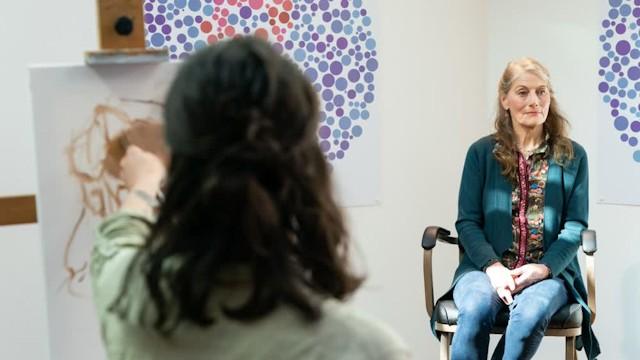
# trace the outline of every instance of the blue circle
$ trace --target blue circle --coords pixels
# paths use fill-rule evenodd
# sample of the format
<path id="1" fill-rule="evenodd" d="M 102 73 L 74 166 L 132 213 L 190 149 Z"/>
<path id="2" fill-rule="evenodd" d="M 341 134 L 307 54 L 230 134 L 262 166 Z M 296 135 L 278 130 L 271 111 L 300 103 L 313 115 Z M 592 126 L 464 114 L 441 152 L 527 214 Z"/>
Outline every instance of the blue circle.
<path id="1" fill-rule="evenodd" d="M 339 121 L 339 127 L 344 130 L 351 128 L 351 119 L 348 117 L 341 117 Z"/>
<path id="2" fill-rule="evenodd" d="M 629 145 L 635 147 L 638 143 L 638 139 L 635 137 L 630 137 L 628 141 Z"/>
<path id="3" fill-rule="evenodd" d="M 203 14 L 206 16 L 211 16 L 213 14 L 214 10 L 212 6 L 210 5 L 205 5 L 203 8 Z"/>
<path id="4" fill-rule="evenodd" d="M 343 77 L 339 77 L 335 82 L 335 85 L 338 90 L 342 91 L 346 89 L 348 85 L 348 81 Z"/>
<path id="5" fill-rule="evenodd" d="M 303 23 L 306 25 L 310 24 L 312 21 L 312 17 L 308 14 L 304 14 L 302 18 Z"/>
<path id="6" fill-rule="evenodd" d="M 352 26 L 347 24 L 343 28 L 343 32 L 347 35 L 351 35 L 353 32 L 353 28 Z"/>
<path id="7" fill-rule="evenodd" d="M 190 26 L 193 25 L 194 21 L 193 17 L 189 15 L 188 15 L 184 17 L 183 22 L 186 26 Z"/>
<path id="8" fill-rule="evenodd" d="M 331 23 L 331 28 L 334 33 L 339 33 L 342 31 L 343 27 L 342 21 L 336 20 Z"/>
<path id="9" fill-rule="evenodd" d="M 339 139 L 341 137 L 342 131 L 339 129 L 334 129 L 332 133 L 332 134 L 334 138 Z"/>
<path id="10" fill-rule="evenodd" d="M 359 119 L 360 115 L 360 111 L 356 109 L 352 109 L 349 114 L 350 118 L 354 120 L 355 120 Z"/>
<path id="11" fill-rule="evenodd" d="M 188 29 L 187 34 L 192 38 L 196 38 L 199 34 L 199 29 L 195 26 L 193 26 Z"/>
<path id="12" fill-rule="evenodd" d="M 615 19 L 619 16 L 617 15 L 619 14 L 617 9 L 611 9 L 608 13 L 609 18 L 614 19 Z"/>
<path id="13" fill-rule="evenodd" d="M 154 46 L 158 46 L 158 47 L 163 45 L 165 40 L 163 35 L 159 33 L 156 33 L 151 36 L 151 44 Z"/>
<path id="14" fill-rule="evenodd" d="M 617 130 L 622 131 L 626 129 L 628 127 L 629 123 L 628 119 L 626 117 L 622 116 L 619 116 L 615 118 L 614 122 L 614 126 Z"/>
<path id="15" fill-rule="evenodd" d="M 609 0 L 609 2 L 610 6 L 615 7 L 619 7 L 621 5 L 622 1 L 623 0 Z"/>
<path id="16" fill-rule="evenodd" d="M 630 15 L 631 13 L 631 7 L 627 4 L 625 4 L 621 6 L 619 11 L 620 13 L 620 15 L 625 16 L 625 17 Z"/>
<path id="17" fill-rule="evenodd" d="M 376 41 L 372 38 L 368 38 L 365 43 L 365 47 L 369 50 L 371 50 L 375 49 L 376 45 Z"/>
<path id="18" fill-rule="evenodd" d="M 355 125 L 351 130 L 352 133 L 354 137 L 358 137 L 362 135 L 362 127 L 358 125 Z"/>
<path id="19" fill-rule="evenodd" d="M 294 59 L 298 61 L 304 61 L 304 60 L 306 57 L 306 53 L 304 49 L 299 48 L 294 51 Z"/>
<path id="20" fill-rule="evenodd" d="M 367 110 L 363 110 L 361 113 L 361 117 L 364 121 L 365 120 L 369 119 L 370 114 L 369 113 Z M 364 103 L 363 105 L 365 105 Z"/>
<path id="21" fill-rule="evenodd" d="M 627 97 L 630 99 L 635 99 L 637 95 L 637 92 L 634 90 L 629 90 L 627 93 Z M 634 108 L 633 108 L 631 109 L 636 109 Z"/>
<path id="22" fill-rule="evenodd" d="M 200 0 L 189 0 L 189 4 L 188 5 L 190 10 L 195 12 L 200 10 L 201 6 L 201 4 Z"/>
<path id="23" fill-rule="evenodd" d="M 181 9 L 186 7 L 187 3 L 187 1 L 185 0 L 175 0 L 175 5 L 176 7 Z"/>
<path id="24" fill-rule="evenodd" d="M 633 152 L 633 157 L 634 161 L 635 161 L 640 163 L 640 150 Z"/>
<path id="25" fill-rule="evenodd" d="M 296 31 L 292 31 L 290 34 L 290 36 L 291 40 L 295 41 L 299 40 L 300 34 Z"/>
<path id="26" fill-rule="evenodd" d="M 371 18 L 368 16 L 366 16 L 362 18 L 362 24 L 365 26 L 369 26 L 371 23 Z"/>
<path id="27" fill-rule="evenodd" d="M 626 88 L 628 84 L 628 80 L 625 78 L 620 78 L 617 83 L 619 88 Z"/>
<path id="28" fill-rule="evenodd" d="M 194 45 L 195 50 L 198 50 L 206 47 L 207 45 L 207 43 L 205 41 L 201 40 L 197 40 Z"/>

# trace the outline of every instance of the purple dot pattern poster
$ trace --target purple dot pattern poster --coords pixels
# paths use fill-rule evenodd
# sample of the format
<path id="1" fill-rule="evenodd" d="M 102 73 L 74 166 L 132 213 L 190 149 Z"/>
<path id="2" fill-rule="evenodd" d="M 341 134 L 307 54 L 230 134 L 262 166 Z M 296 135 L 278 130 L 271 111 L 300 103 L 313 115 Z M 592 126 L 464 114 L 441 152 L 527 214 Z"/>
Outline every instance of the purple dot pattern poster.
<path id="1" fill-rule="evenodd" d="M 148 46 L 157 48 L 168 47 L 172 59 L 181 59 L 198 49 L 229 37 L 252 34 L 269 40 L 278 52 L 285 54 L 297 64 L 312 83 L 322 100 L 322 105 L 318 135 L 320 147 L 329 161 L 334 162 L 345 158 L 350 148 L 357 145 L 357 139 L 365 134 L 371 115 L 371 105 L 375 100 L 375 76 L 379 66 L 375 38 L 371 28 L 372 19 L 362 0 L 152 0 L 146 0 L 144 4 L 144 19 Z"/>

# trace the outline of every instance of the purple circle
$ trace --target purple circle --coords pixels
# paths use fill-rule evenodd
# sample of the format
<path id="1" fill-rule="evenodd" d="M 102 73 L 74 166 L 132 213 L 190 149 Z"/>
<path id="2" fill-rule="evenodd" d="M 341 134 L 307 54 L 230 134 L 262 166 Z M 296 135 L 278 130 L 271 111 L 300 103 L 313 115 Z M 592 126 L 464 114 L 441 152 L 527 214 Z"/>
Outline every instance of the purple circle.
<path id="1" fill-rule="evenodd" d="M 325 139 L 329 138 L 331 134 L 331 130 L 330 127 L 326 126 L 321 126 L 318 131 L 318 136 L 319 134 L 320 138 Z"/>
<path id="2" fill-rule="evenodd" d="M 633 9 L 632 13 L 634 17 L 639 18 L 640 16 L 640 8 L 637 7 Z"/>
<path id="3" fill-rule="evenodd" d="M 342 72 L 343 68 L 342 64 L 338 61 L 335 61 L 330 64 L 330 69 L 331 73 L 335 75 L 339 75 Z"/>
<path id="4" fill-rule="evenodd" d="M 619 105 L 619 100 L 617 99 L 612 99 L 610 102 L 610 106 L 613 108 L 617 108 Z"/>
<path id="5" fill-rule="evenodd" d="M 366 64 L 366 68 L 370 71 L 375 71 L 378 67 L 378 63 L 376 59 L 375 58 L 371 58 L 367 60 Z"/>
<path id="6" fill-rule="evenodd" d="M 630 129 L 634 132 L 640 132 L 640 122 L 638 121 L 633 121 L 631 124 Z"/>
<path id="7" fill-rule="evenodd" d="M 620 136 L 620 140 L 624 142 L 628 141 L 628 137 L 629 138 L 627 134 L 623 134 Z"/>
<path id="8" fill-rule="evenodd" d="M 322 99 L 326 101 L 330 101 L 333 97 L 333 92 L 330 90 L 332 89 L 325 89 L 322 93 Z"/>
<path id="9" fill-rule="evenodd" d="M 330 22 L 332 18 L 332 16 L 330 12 L 324 12 L 322 16 L 323 21 L 328 22 Z"/>
<path id="10" fill-rule="evenodd" d="M 239 12 L 240 16 L 244 19 L 247 19 L 251 17 L 252 13 L 251 8 L 248 6 L 245 6 L 241 7 Z"/>
<path id="11" fill-rule="evenodd" d="M 627 74 L 630 80 L 636 80 L 640 79 L 640 67 L 634 66 L 633 66 L 628 69 Z"/>
<path id="12" fill-rule="evenodd" d="M 336 44 L 339 49 L 344 49 L 348 46 L 348 42 L 346 38 L 342 37 L 341 37 L 337 39 Z"/>
<path id="13" fill-rule="evenodd" d="M 614 121 L 614 126 L 617 130 L 622 131 L 628 128 L 629 123 L 627 118 L 623 116 L 618 116 Z"/>
<path id="14" fill-rule="evenodd" d="M 348 150 L 349 146 L 350 145 L 348 141 L 342 141 L 340 144 L 340 148 L 345 151 Z"/>
<path id="15" fill-rule="evenodd" d="M 629 53 L 631 49 L 630 43 L 628 41 L 624 40 L 621 40 L 617 42 L 616 47 L 616 52 L 621 55 L 625 55 Z"/>
<path id="16" fill-rule="evenodd" d="M 320 142 L 320 147 L 323 153 L 325 153 L 329 151 L 331 147 L 331 146 L 330 142 L 324 140 Z"/>
<path id="17" fill-rule="evenodd" d="M 157 30 L 157 28 L 155 24 L 150 24 L 148 27 L 148 31 L 151 33 L 155 33 Z"/>
<path id="18" fill-rule="evenodd" d="M 616 33 L 621 34 L 623 34 L 626 30 L 626 26 L 624 24 L 620 23 L 615 28 Z"/>
<path id="19" fill-rule="evenodd" d="M 336 111 L 336 115 L 339 116 L 343 116 L 344 114 L 344 110 L 341 108 L 337 108 Z"/>
<path id="20" fill-rule="evenodd" d="M 144 21 L 146 24 L 150 24 L 153 23 L 154 18 L 152 14 L 148 13 L 147 12 L 144 16 Z"/>
<path id="21" fill-rule="evenodd" d="M 616 109 L 615 109 L 611 111 L 611 115 L 614 116 L 614 117 L 619 115 L 619 111 Z"/>
<path id="22" fill-rule="evenodd" d="M 155 18 L 155 22 L 157 25 L 161 25 L 165 23 L 165 17 L 163 15 L 157 14 Z"/>
<path id="23" fill-rule="evenodd" d="M 635 137 L 630 137 L 628 141 L 629 145 L 630 145 L 634 147 L 638 144 L 638 139 Z"/>
<path id="24" fill-rule="evenodd" d="M 171 33 L 171 26 L 167 24 L 166 24 L 162 26 L 161 30 L 163 34 L 167 35 Z"/>
<path id="25" fill-rule="evenodd" d="M 335 83 L 335 79 L 333 75 L 331 74 L 325 74 L 322 79 L 322 82 L 325 87 L 331 87 Z M 329 101 L 326 99 L 325 99 L 325 100 Z"/>
<path id="26" fill-rule="evenodd" d="M 351 69 L 348 73 L 348 77 L 350 81 L 354 83 L 358 81 L 360 77 L 360 73 L 359 71 L 355 69 Z"/>
<path id="27" fill-rule="evenodd" d="M 613 73 L 614 72 L 620 72 L 621 70 L 621 65 L 618 63 L 614 63 L 611 68 L 612 68 Z"/>
<path id="28" fill-rule="evenodd" d="M 329 2 L 326 0 L 320 0 L 318 4 L 319 9 L 323 11 L 326 11 L 329 7 Z"/>
<path id="29" fill-rule="evenodd" d="M 153 9 L 153 5 L 150 3 L 146 3 L 145 6 L 145 10 L 148 11 L 152 11 Z"/>
<path id="30" fill-rule="evenodd" d="M 609 87 L 609 85 L 605 82 L 600 82 L 598 87 L 600 91 L 600 92 L 605 93 L 608 91 Z"/>
<path id="31" fill-rule="evenodd" d="M 316 45 L 316 49 L 319 53 L 323 53 L 326 49 L 326 44 L 323 42 L 318 42 Z"/>

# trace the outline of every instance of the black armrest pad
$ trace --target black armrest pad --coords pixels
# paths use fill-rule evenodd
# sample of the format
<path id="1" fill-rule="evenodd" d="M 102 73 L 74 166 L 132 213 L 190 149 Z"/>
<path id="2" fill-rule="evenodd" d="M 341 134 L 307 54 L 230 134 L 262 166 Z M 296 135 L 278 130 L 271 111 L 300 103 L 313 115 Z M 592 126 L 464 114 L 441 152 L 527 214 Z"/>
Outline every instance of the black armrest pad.
<path id="1" fill-rule="evenodd" d="M 597 246 L 596 233 L 594 230 L 586 229 L 581 232 L 582 247 L 585 254 L 592 255 L 597 251 Z"/>
<path id="2" fill-rule="evenodd" d="M 450 235 L 450 231 L 441 227 L 435 226 L 428 226 L 425 230 L 423 234 L 422 241 L 422 247 L 426 250 L 431 250 L 436 244 L 437 240 L 443 241 L 452 244 L 457 244 L 457 238 L 449 236 Z"/>

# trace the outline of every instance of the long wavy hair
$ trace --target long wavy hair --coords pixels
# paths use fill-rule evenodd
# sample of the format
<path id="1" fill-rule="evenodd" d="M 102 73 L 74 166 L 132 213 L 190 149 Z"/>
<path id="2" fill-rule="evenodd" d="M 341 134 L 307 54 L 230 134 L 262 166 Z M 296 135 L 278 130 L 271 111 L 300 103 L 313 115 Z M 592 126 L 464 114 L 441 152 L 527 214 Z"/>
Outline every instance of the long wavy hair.
<path id="1" fill-rule="evenodd" d="M 496 131 L 494 135 L 497 145 L 494 154 L 502 169 L 502 175 L 516 183 L 518 162 L 516 138 L 510 113 L 502 107 L 501 100 L 510 91 L 515 79 L 525 72 L 532 74 L 546 82 L 550 95 L 550 104 L 548 114 L 543 126 L 543 136 L 547 137 L 551 157 L 559 164 L 563 165 L 568 161 L 572 159 L 574 155 L 572 142 L 568 137 L 569 122 L 559 109 L 556 97 L 550 82 L 549 71 L 535 59 L 525 57 L 508 63 L 498 83 L 497 110 L 494 125 Z"/>
<path id="2" fill-rule="evenodd" d="M 129 266 L 127 278 L 143 275 L 156 314 L 152 326 L 161 333 L 170 334 L 181 321 L 188 321 L 204 327 L 213 324 L 215 320 L 209 310 L 225 268 L 241 265 L 250 270 L 250 293 L 245 303 L 237 307 L 222 309 L 225 316 L 244 321 L 260 319 L 282 304 L 291 305 L 310 321 L 321 317 L 320 306 L 311 294 L 342 299 L 355 291 L 363 279 L 350 270 L 347 235 L 342 215 L 333 198 L 328 165 L 317 142 L 319 104 L 312 86 L 295 64 L 278 54 L 268 43 L 253 37 L 240 37 L 199 50 L 183 64 L 168 93 L 165 112 L 167 142 L 172 152 L 165 197 L 144 248 Z M 129 292 L 125 287 L 111 309 L 126 317 Z"/>

